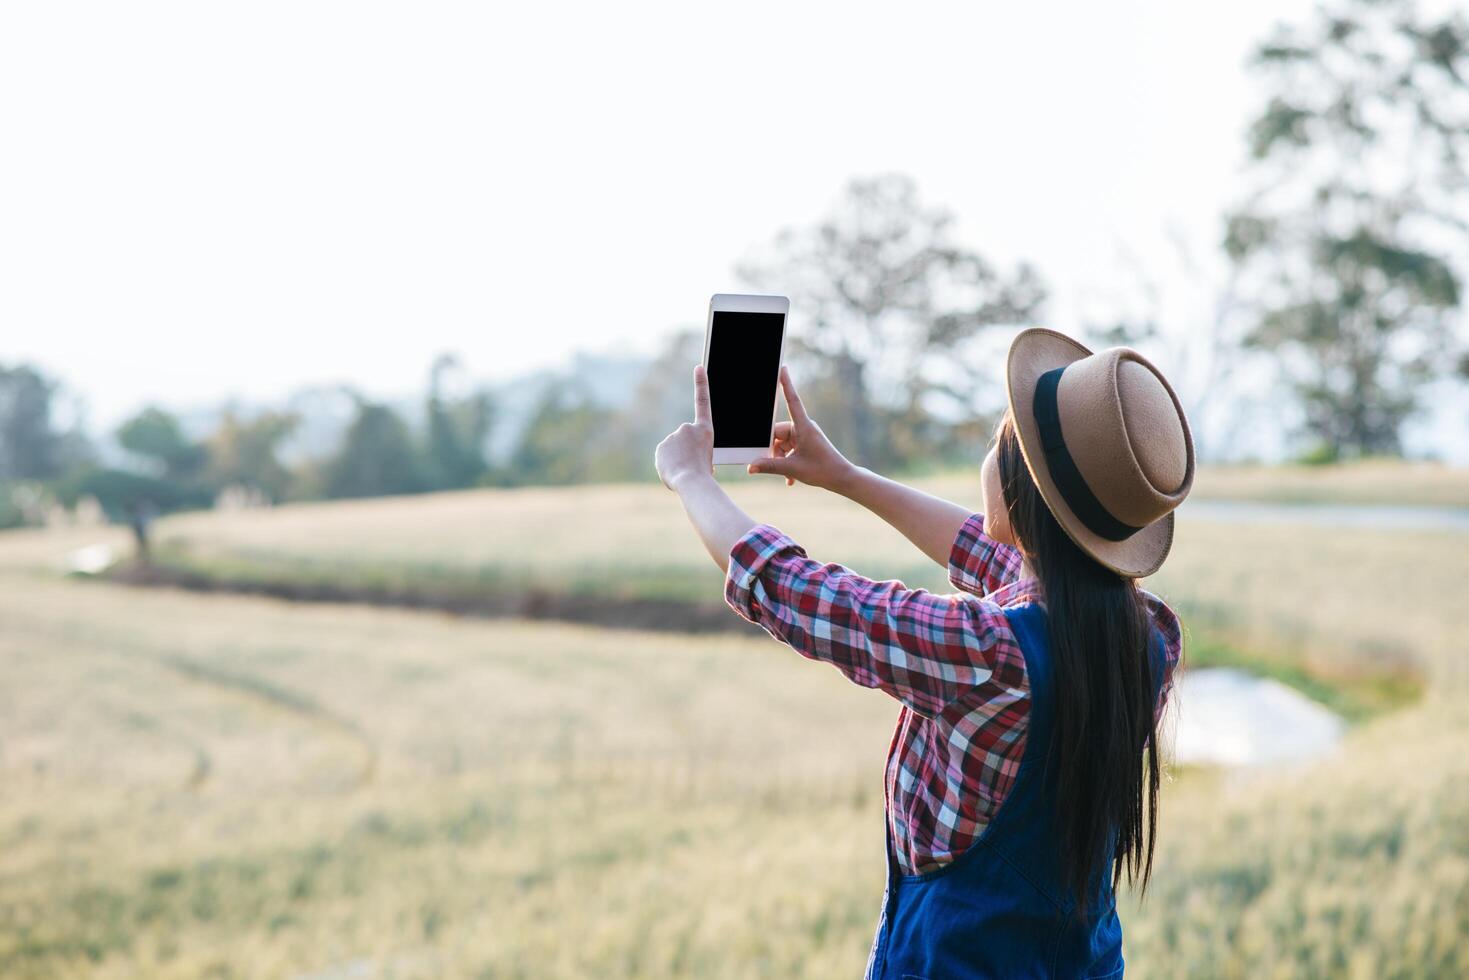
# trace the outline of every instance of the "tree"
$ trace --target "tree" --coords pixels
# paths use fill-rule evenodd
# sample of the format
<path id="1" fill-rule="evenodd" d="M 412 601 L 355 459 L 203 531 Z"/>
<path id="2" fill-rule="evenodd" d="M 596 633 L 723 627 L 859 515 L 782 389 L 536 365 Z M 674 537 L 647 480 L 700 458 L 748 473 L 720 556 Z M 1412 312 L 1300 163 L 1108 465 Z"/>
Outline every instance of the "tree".
<path id="1" fill-rule="evenodd" d="M 1258 189 L 1227 219 L 1225 249 L 1245 274 L 1241 284 L 1256 306 L 1248 344 L 1277 355 L 1303 407 L 1306 427 L 1328 457 L 1400 452 L 1399 427 L 1418 407 L 1417 388 L 1453 363 L 1451 315 L 1461 302 L 1461 279 L 1451 263 L 1452 249 L 1465 240 L 1469 177 L 1463 156 L 1469 148 L 1469 23 L 1460 12 L 1436 20 L 1419 14 L 1411 3 L 1370 0 L 1333 0 L 1302 27 L 1283 26 L 1255 52 L 1253 62 L 1269 84 L 1268 100 L 1248 133 Z"/>
<path id="2" fill-rule="evenodd" d="M 68 481 L 62 496 L 71 502 L 84 496 L 95 497 L 111 519 L 128 525 L 133 533 L 137 560 L 147 563 L 151 556 L 150 538 L 152 523 L 160 515 L 171 511 L 208 507 L 211 500 L 211 493 L 202 483 L 180 481 L 113 468 L 93 468 L 80 473 Z"/>
<path id="3" fill-rule="evenodd" d="M 611 427 L 611 414 L 584 394 L 577 394 L 565 380 L 557 379 L 548 386 L 537 402 L 510 458 L 510 478 L 517 483 L 565 484 L 587 482 L 597 477 L 599 459 Z"/>
<path id="4" fill-rule="evenodd" d="M 56 477 L 63 467 L 62 434 L 55 430 L 52 415 L 56 384 L 29 365 L 10 367 L 0 365 L 0 481 L 17 480 L 44 480 Z"/>
<path id="5" fill-rule="evenodd" d="M 441 354 L 434 362 L 431 372 L 427 408 L 428 441 L 427 454 L 431 480 L 436 490 L 475 486 L 488 472 L 484 447 L 493 419 L 493 405 L 487 392 L 477 391 L 456 399 L 447 392 L 449 376 L 459 368 L 459 361 L 451 354 Z"/>
<path id="6" fill-rule="evenodd" d="M 241 418 L 232 407 L 225 411 L 218 428 L 208 441 L 208 481 L 216 490 L 229 486 L 243 486 L 260 492 L 273 503 L 284 500 L 292 488 L 293 474 L 279 459 L 280 446 L 295 430 L 300 420 L 294 413 L 265 411 L 248 420 Z"/>
<path id="7" fill-rule="evenodd" d="M 159 477 L 168 481 L 178 482 L 194 480 L 199 476 L 208 458 L 207 450 L 202 444 L 188 439 L 175 415 L 154 405 L 146 408 L 120 426 L 116 433 L 117 441 L 123 448 L 147 461 Z"/>
<path id="8" fill-rule="evenodd" d="M 836 210 L 811 228 L 783 230 L 768 253 L 740 265 L 739 275 L 754 288 L 788 294 L 803 328 L 792 335 L 788 347 L 814 367 L 806 386 L 829 434 L 864 464 L 881 465 L 909 462 L 928 451 L 943 426 L 972 419 L 978 367 L 960 356 L 965 343 L 990 324 L 1027 322 L 1037 314 L 1046 293 L 1036 271 L 1023 263 L 1012 276 L 1001 275 L 984 257 L 954 242 L 952 213 L 921 203 L 913 180 L 894 175 L 853 180 Z"/>
<path id="9" fill-rule="evenodd" d="M 174 510 L 208 507 L 213 495 L 203 478 L 203 465 L 208 457 L 204 446 L 188 439 L 176 417 L 159 407 L 148 407 L 121 425 L 115 433 L 118 444 L 139 459 L 145 472 L 116 468 L 88 468 L 66 482 L 61 495 L 68 500 L 94 495 L 112 520 L 128 523 L 135 537 L 137 559 L 146 562 L 150 557 L 150 530 L 155 517 Z"/>
<path id="10" fill-rule="evenodd" d="M 399 415 L 386 405 L 359 399 L 357 414 L 347 431 L 341 448 L 327 466 L 325 485 L 327 496 L 336 498 L 376 496 L 419 492 L 424 489 L 421 462 L 407 425 Z"/>

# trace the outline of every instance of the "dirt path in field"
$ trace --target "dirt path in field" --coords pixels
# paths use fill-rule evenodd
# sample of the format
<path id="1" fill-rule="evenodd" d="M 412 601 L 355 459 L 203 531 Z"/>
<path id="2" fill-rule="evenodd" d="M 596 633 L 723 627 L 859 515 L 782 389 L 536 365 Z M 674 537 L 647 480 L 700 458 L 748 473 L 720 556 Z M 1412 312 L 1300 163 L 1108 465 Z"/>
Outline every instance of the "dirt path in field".
<path id="1" fill-rule="evenodd" d="M 259 702 L 273 709 L 297 716 L 307 723 L 333 731 L 357 745 L 362 754 L 362 760 L 355 779 L 357 786 L 371 783 L 377 772 L 379 754 L 377 744 L 356 722 L 335 714 L 304 694 L 278 686 L 255 675 L 226 670 L 212 664 L 176 655 L 150 656 L 153 663 L 189 681 L 218 689 Z M 202 773 L 191 781 L 201 784 L 210 772 L 207 764 Z"/>
<path id="2" fill-rule="evenodd" d="M 345 603 L 439 611 L 458 615 L 488 618 L 516 618 L 565 622 L 643 631 L 750 634 L 759 631 L 723 603 L 557 593 L 537 589 L 516 593 L 482 591 L 473 594 L 428 588 L 363 586 L 228 578 L 160 564 L 142 565 L 128 562 L 105 574 L 108 581 L 142 587 L 171 587 L 197 592 L 257 595 L 297 602 Z"/>

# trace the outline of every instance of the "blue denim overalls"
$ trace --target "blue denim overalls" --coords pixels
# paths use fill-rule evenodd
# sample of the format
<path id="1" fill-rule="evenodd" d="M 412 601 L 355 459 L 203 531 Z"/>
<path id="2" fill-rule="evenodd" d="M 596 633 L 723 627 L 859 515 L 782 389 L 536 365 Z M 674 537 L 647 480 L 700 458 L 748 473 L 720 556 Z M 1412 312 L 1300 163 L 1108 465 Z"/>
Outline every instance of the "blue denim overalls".
<path id="1" fill-rule="evenodd" d="M 870 980 L 966 980 L 970 978 L 1120 978 L 1123 974 L 1120 927 L 1108 868 L 1099 870 L 1090 912 L 1085 917 L 1073 914 L 1075 903 L 1062 881 L 1043 766 L 1053 729 L 1053 684 L 1045 608 L 1033 602 L 1004 610 L 1025 658 L 1032 700 L 1023 760 L 1013 787 L 979 840 L 949 865 L 923 875 L 900 875 L 888 840 L 888 880 L 882 915 L 866 971 Z M 1154 632 L 1155 687 L 1160 683 L 1163 669 L 1161 638 Z"/>

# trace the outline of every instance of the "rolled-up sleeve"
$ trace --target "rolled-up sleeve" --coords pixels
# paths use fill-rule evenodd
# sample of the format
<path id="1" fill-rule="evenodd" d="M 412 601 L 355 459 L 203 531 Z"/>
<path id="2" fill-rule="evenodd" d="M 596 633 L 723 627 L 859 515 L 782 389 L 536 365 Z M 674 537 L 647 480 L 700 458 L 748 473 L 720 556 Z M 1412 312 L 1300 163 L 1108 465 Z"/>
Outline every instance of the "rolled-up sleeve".
<path id="1" fill-rule="evenodd" d="M 1163 676 L 1159 684 L 1160 691 L 1156 711 L 1161 714 L 1177 678 L 1177 670 L 1182 658 L 1184 639 L 1183 625 L 1178 616 L 1162 598 L 1146 590 L 1140 590 L 1148 607 L 1158 639 L 1162 647 L 1162 662 Z"/>
<path id="2" fill-rule="evenodd" d="M 748 532 L 731 550 L 725 590 L 727 602 L 736 612 L 808 658 L 832 664 L 856 684 L 882 690 L 930 718 L 995 676 L 999 650 L 1014 647 L 1014 636 L 999 606 L 979 600 L 906 588 L 900 581 L 873 581 L 839 565 L 814 562 L 799 545 L 771 525 L 759 525 Z"/>
<path id="3" fill-rule="evenodd" d="M 952 545 L 948 566 L 949 581 L 956 588 L 977 596 L 984 596 L 1015 580 L 1020 572 L 1023 559 L 1021 553 L 1014 547 L 1000 543 L 984 533 L 984 518 L 982 514 L 974 514 L 962 525 Z"/>

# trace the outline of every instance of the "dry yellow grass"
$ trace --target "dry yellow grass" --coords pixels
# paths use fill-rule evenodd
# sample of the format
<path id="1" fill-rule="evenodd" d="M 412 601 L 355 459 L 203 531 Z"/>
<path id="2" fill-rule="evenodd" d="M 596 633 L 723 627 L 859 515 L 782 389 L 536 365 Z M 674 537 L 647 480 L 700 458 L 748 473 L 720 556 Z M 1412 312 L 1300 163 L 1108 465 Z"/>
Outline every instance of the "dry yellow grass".
<path id="1" fill-rule="evenodd" d="M 55 578 L 55 557 L 96 533 L 0 535 L 0 875 L 0 973 L 9 976 L 852 976 L 860 971 L 881 895 L 881 765 L 894 707 L 764 639 L 681 637 L 141 590 Z M 1155 892 L 1140 910 L 1124 902 L 1130 976 L 1449 976 L 1469 974 L 1469 650 L 1469 536 L 1181 523 L 1174 558 L 1153 583 L 1199 626 L 1333 672 L 1410 662 L 1429 680 L 1423 703 L 1353 728 L 1338 757 L 1305 770 L 1226 780 L 1192 772 L 1166 788 Z M 169 519 L 160 531 L 217 558 L 470 571 L 489 565 L 551 578 L 613 568 L 607 554 L 629 553 L 637 567 L 718 589 L 673 497 L 651 486 L 484 493 Z M 943 577 L 891 531 L 840 501 L 806 490 L 740 482 L 735 492 L 752 513 L 793 533 L 818 557 L 937 584 Z M 949 476 L 933 487 L 972 501 L 970 481 Z"/>
<path id="2" fill-rule="evenodd" d="M 751 975 L 843 975 L 859 969 L 881 879 L 879 770 L 894 707 L 764 642 L 452 620 L 448 617 L 42 581 L 11 575 L 0 593 L 0 737 L 6 793 L 0 809 L 0 972 L 7 976 L 272 976 L 371 965 L 375 976 Z"/>
<path id="3" fill-rule="evenodd" d="M 1469 469 L 1428 462 L 1407 462 L 1384 459 L 1376 459 L 1326 466 L 1251 466 L 1201 467 L 1198 473 L 1194 493 L 1202 498 L 1357 504 L 1372 503 L 1464 507 L 1469 507 Z"/>
<path id="4" fill-rule="evenodd" d="M 598 581 L 615 588 L 630 558 L 644 571 L 718 579 L 705 557 L 694 547 L 675 497 L 655 486 L 630 485 L 477 491 L 299 506 L 223 516 L 207 512 L 174 517 L 160 523 L 159 538 L 203 553 L 336 565 L 391 566 L 431 571 L 502 570 L 520 575 Z M 916 584 L 943 586 L 943 578 L 897 534 L 846 500 L 803 486 L 787 488 L 778 480 L 738 477 L 725 481 L 732 494 L 755 518 L 779 524 L 816 554 L 882 574 L 904 574 Z M 1432 464 L 1369 463 L 1338 467 L 1203 469 L 1198 480 L 1200 496 L 1238 499 L 1430 500 L 1469 506 L 1469 471 Z M 916 481 L 920 487 L 972 506 L 980 504 L 977 473 L 951 472 Z"/>
<path id="5" fill-rule="evenodd" d="M 389 566 L 421 572 L 495 570 L 553 581 L 592 581 L 614 590 L 625 586 L 630 561 L 642 572 L 684 578 L 694 574 L 704 588 L 712 581 L 717 595 L 718 571 L 696 545 L 676 497 L 656 485 L 630 484 L 613 486 L 487 490 L 299 506 L 221 516 L 211 513 L 182 515 L 160 522 L 158 535 L 165 547 L 184 545 L 207 557 L 253 558 L 268 562 L 299 561 L 344 566 Z M 846 500 L 806 487 L 737 479 L 730 484 L 735 497 L 758 519 L 774 520 L 813 550 L 862 566 L 897 566 L 926 575 L 935 582 L 930 565 L 897 534 Z M 929 483 L 959 499 L 976 499 L 976 489 L 963 477 L 946 477 Z"/>

